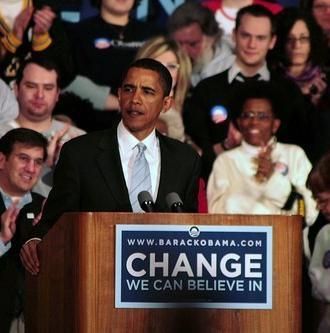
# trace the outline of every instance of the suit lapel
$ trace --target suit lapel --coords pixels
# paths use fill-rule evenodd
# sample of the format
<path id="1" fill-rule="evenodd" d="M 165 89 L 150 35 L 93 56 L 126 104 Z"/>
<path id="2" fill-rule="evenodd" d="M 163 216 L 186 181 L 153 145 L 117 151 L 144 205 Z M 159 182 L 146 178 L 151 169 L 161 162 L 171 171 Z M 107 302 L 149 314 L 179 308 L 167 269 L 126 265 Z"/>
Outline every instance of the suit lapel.
<path id="1" fill-rule="evenodd" d="M 105 133 L 101 139 L 99 143 L 99 154 L 97 158 L 97 162 L 100 172 L 103 176 L 104 180 L 112 195 L 116 200 L 120 206 L 130 206 L 129 197 L 127 188 L 124 176 L 120 158 L 118 142 L 117 137 L 117 128 L 116 126 L 109 131 L 103 132 Z"/>
<path id="2" fill-rule="evenodd" d="M 173 170 L 176 171 L 175 161 L 168 157 L 172 156 L 171 155 L 168 146 L 165 141 L 163 136 L 157 133 L 159 139 L 161 159 L 160 181 L 157 195 L 156 204 L 158 207 L 162 207 L 162 211 L 164 208 L 164 199 L 170 191 L 169 187 L 170 188 L 173 184 L 170 182 L 173 177 Z"/>

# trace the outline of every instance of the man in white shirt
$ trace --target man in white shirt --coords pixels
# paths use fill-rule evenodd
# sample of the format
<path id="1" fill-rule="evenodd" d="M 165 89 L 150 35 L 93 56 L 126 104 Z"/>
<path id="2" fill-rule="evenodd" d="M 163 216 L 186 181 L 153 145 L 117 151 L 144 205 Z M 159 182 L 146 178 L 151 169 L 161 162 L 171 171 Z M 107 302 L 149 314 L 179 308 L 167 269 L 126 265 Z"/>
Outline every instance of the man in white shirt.
<path id="1" fill-rule="evenodd" d="M 165 112 L 171 107 L 172 101 L 170 94 L 172 83 L 172 79 L 168 69 L 156 60 L 143 58 L 136 61 L 130 65 L 124 77 L 121 87 L 118 92 L 122 118 L 118 126 L 106 131 L 94 132 L 70 141 L 62 148 L 61 153 L 56 169 L 53 188 L 46 203 L 41 222 L 37 225 L 29 240 L 22 246 L 21 255 L 24 266 L 31 273 L 36 275 L 39 271 L 39 261 L 37 253 L 37 245 L 63 212 L 78 211 L 97 211 L 130 212 L 134 211 L 130 195 L 134 172 L 134 166 L 138 151 L 138 144 L 143 143 L 146 149 L 144 154 L 150 171 L 151 185 L 150 192 L 155 202 L 155 211 L 170 211 L 165 200 L 167 193 L 176 192 L 181 197 L 185 210 L 190 212 L 197 211 L 197 201 L 198 183 L 200 162 L 198 154 L 188 145 L 161 135 L 155 129 L 160 112 Z"/>

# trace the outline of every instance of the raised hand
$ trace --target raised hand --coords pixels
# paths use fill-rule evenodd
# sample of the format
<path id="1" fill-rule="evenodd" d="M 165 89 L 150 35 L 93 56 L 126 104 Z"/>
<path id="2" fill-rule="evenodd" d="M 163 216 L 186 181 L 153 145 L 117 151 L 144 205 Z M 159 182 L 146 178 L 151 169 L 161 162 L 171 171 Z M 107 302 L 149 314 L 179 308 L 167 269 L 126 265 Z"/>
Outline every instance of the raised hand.
<path id="1" fill-rule="evenodd" d="M 33 12 L 34 10 L 33 6 L 27 6 L 26 8 L 22 10 L 18 16 L 16 18 L 14 22 L 13 29 L 13 33 L 18 40 L 22 41 L 24 34 L 32 17 Z"/>
<path id="2" fill-rule="evenodd" d="M 53 167 L 56 163 L 58 159 L 61 148 L 64 143 L 64 137 L 68 132 L 70 128 L 70 124 L 65 124 L 65 125 L 62 129 L 58 131 L 50 138 L 47 151 L 48 151 L 48 155 L 46 163 L 49 167 Z"/>
<path id="3" fill-rule="evenodd" d="M 19 211 L 19 210 L 16 206 L 16 204 L 12 204 L 1 216 L 1 227 L 0 238 L 5 244 L 9 242 L 13 237 L 15 233 L 16 229 L 16 222 Z"/>
<path id="4" fill-rule="evenodd" d="M 274 172 L 274 168 L 275 164 L 273 162 L 271 158 L 272 147 L 270 146 L 263 146 L 256 160 L 257 169 L 255 177 L 259 182 L 263 182 L 268 180 Z"/>
<path id="5" fill-rule="evenodd" d="M 49 6 L 45 6 L 40 9 L 35 11 L 34 15 L 33 16 L 34 25 L 33 30 L 33 34 L 39 36 L 37 35 L 42 35 L 48 32 L 49 32 L 50 29 L 56 16 L 56 15 Z"/>

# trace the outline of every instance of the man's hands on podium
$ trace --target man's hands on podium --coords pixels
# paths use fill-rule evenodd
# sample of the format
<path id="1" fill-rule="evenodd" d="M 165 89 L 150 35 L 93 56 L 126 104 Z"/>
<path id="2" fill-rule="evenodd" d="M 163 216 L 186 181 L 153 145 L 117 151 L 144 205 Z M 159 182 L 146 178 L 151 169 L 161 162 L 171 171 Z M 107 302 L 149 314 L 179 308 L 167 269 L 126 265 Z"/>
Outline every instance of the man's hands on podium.
<path id="1" fill-rule="evenodd" d="M 32 239 L 30 240 L 24 244 L 20 252 L 20 257 L 23 265 L 27 271 L 33 275 L 37 275 L 39 273 L 39 269 L 40 265 L 38 256 L 37 247 L 38 243 L 42 241 L 39 239 Z"/>

